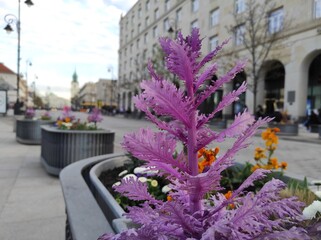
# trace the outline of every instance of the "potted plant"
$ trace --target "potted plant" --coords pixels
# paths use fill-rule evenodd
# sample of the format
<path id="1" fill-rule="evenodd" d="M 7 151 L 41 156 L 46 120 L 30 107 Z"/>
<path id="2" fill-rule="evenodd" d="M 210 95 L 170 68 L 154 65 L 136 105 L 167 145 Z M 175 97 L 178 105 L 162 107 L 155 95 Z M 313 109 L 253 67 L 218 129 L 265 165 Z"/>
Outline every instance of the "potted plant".
<path id="1" fill-rule="evenodd" d="M 224 96 L 221 102 L 213 112 L 207 115 L 199 115 L 197 109 L 202 102 L 224 84 L 233 79 L 245 66 L 245 62 L 240 62 L 231 70 L 201 92 L 197 91 L 203 83 L 214 75 L 217 70 L 217 65 L 209 63 L 226 42 L 200 60 L 201 42 L 198 29 L 193 29 L 191 35 L 185 38 L 179 33 L 176 41 L 166 38 L 161 39 L 161 44 L 166 56 L 165 61 L 170 72 L 177 75 L 184 85 L 184 90 L 165 80 L 154 71 L 151 64 L 147 65 L 152 79 L 141 83 L 142 93 L 134 99 L 137 108 L 145 113 L 148 119 L 155 123 L 161 131 L 155 132 L 149 129 L 142 129 L 136 133 L 130 133 L 124 137 L 123 147 L 135 157 L 146 161 L 145 167 L 158 172 L 159 176 L 165 177 L 170 183 L 170 190 L 167 201 L 160 201 L 147 192 L 148 184 L 132 176 L 122 179 L 121 183 L 114 187 L 116 191 L 132 200 L 141 201 L 139 206 L 129 207 L 129 212 L 123 216 L 132 221 L 136 226 L 113 235 L 110 231 L 99 238 L 103 240 L 110 239 L 274 239 L 278 238 L 289 239 L 308 239 L 307 231 L 301 225 L 303 204 L 294 198 L 282 198 L 279 193 L 286 186 L 281 180 L 273 179 L 268 182 L 257 192 L 246 191 L 247 189 L 271 171 L 263 169 L 256 169 L 238 188 L 227 194 L 222 192 L 221 179 L 221 173 L 229 167 L 233 166 L 233 159 L 238 151 L 247 147 L 249 138 L 253 136 L 258 128 L 272 119 L 266 118 L 256 120 L 246 111 L 237 115 L 234 121 L 228 128 L 218 132 L 209 129 L 207 123 L 220 111 L 234 102 L 246 89 L 246 83 L 242 84 L 238 89 Z M 227 138 L 236 138 L 230 149 L 218 156 L 215 150 L 216 155 L 199 161 L 198 152 L 212 142 L 222 142 Z M 162 121 L 162 117 L 169 116 L 172 120 L 168 122 Z M 203 72 L 199 71 L 204 68 Z"/>
<path id="2" fill-rule="evenodd" d="M 109 130 L 102 129 L 98 128 L 97 123 L 103 120 L 99 109 L 95 109 L 90 113 L 86 122 L 82 122 L 74 117 L 69 107 L 64 107 L 62 116 L 58 118 L 56 126 L 43 126 L 42 129 L 41 154 L 41 160 L 47 172 L 54 175 L 59 175 L 59 172 L 66 166 L 76 161 L 90 157 L 114 152 L 114 141 L 115 133 Z"/>
<path id="3" fill-rule="evenodd" d="M 16 121 L 16 140 L 20 143 L 27 144 L 40 145 L 41 143 L 41 126 L 45 125 L 49 125 L 55 123 L 51 119 L 49 111 L 45 113 L 39 117 L 36 117 L 36 113 L 34 109 L 32 108 L 28 108 L 25 113 L 24 118 L 17 118 Z"/>

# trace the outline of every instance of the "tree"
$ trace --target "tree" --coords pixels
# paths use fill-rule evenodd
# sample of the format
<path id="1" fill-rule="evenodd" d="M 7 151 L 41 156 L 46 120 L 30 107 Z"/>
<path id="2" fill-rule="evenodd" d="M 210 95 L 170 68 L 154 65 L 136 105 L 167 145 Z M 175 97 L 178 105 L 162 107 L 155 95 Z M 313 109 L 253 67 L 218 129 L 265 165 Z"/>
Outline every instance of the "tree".
<path id="1" fill-rule="evenodd" d="M 248 67 L 250 79 L 248 82 L 248 88 L 253 94 L 253 112 L 254 114 L 257 103 L 257 99 L 259 76 L 260 67 L 262 66 L 267 59 L 272 48 L 277 41 L 280 30 L 285 28 L 283 12 L 281 18 L 280 25 L 272 27 L 270 20 L 271 14 L 275 8 L 275 4 L 270 0 L 261 1 L 251 0 L 247 0 L 244 6 L 238 6 L 240 8 L 233 12 L 234 22 L 233 26 L 228 27 L 228 30 L 234 34 L 235 46 L 240 45 L 244 47 L 248 54 L 246 56 L 248 60 Z M 233 48 L 232 53 L 226 54 L 226 56 L 239 58 L 238 54 Z"/>
<path id="2" fill-rule="evenodd" d="M 42 99 L 38 96 L 34 96 L 34 106 L 38 108 L 43 108 L 44 106 Z"/>

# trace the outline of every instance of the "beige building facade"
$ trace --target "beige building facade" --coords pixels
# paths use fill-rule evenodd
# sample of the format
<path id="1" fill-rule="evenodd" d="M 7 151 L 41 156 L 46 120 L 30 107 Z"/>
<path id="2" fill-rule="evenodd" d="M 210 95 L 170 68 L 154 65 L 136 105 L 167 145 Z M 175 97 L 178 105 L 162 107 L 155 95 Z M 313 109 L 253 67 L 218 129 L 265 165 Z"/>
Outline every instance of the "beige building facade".
<path id="1" fill-rule="evenodd" d="M 139 92 L 139 82 L 149 77 L 146 71 L 146 64 L 148 59 L 156 55 L 159 36 L 174 37 L 178 30 L 182 31 L 183 35 L 188 35 L 193 27 L 200 28 L 201 37 L 204 37 L 202 49 L 203 54 L 210 52 L 220 43 L 231 37 L 229 44 L 225 47 L 225 51 L 237 52 L 240 57 L 248 57 L 249 53 L 242 43 L 242 24 L 236 25 L 235 16 L 245 11 L 249 0 L 220 1 L 216 0 L 139 0 L 120 20 L 120 37 L 118 82 L 119 92 L 119 106 L 125 109 L 135 109 L 131 98 Z M 258 67 L 259 78 L 257 91 L 256 104 L 262 105 L 267 111 L 272 102 L 274 110 L 285 111 L 291 116 L 292 120 L 302 120 L 307 115 L 307 110 L 321 108 L 321 0 L 279 0 L 273 2 L 273 7 L 264 13 L 268 21 L 267 32 L 276 36 L 276 40 L 267 57 Z M 253 93 L 249 89 L 236 104 L 224 110 L 223 116 L 231 117 L 246 107 L 254 113 Z M 235 80 L 222 88 L 219 94 L 212 99 L 215 105 L 224 94 L 238 86 L 239 82 Z M 253 82 L 250 68 L 246 68 L 241 77 L 242 81 L 247 81 L 250 86 Z M 218 71 L 216 77 L 220 77 L 222 73 Z M 264 3 L 257 0 L 255 4 Z M 228 31 L 232 27 L 235 31 Z"/>

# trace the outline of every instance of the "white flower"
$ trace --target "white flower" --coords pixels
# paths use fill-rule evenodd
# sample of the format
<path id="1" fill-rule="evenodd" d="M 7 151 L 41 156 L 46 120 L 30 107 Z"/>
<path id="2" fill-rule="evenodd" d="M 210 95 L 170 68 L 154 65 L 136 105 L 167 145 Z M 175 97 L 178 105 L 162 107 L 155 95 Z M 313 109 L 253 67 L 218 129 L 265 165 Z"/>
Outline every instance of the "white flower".
<path id="1" fill-rule="evenodd" d="M 167 193 L 171 190 L 173 190 L 167 185 L 165 185 L 164 187 L 163 185 L 162 192 L 166 194 Z"/>
<path id="2" fill-rule="evenodd" d="M 137 176 L 133 174 L 128 174 L 124 176 L 123 179 L 130 180 L 128 179 L 133 178 L 135 181 L 137 178 Z"/>
<path id="3" fill-rule="evenodd" d="M 313 203 L 309 205 L 310 206 L 304 208 L 303 213 L 303 217 L 306 219 L 310 219 L 314 218 L 317 212 L 321 212 L 321 201 L 313 201 Z"/>
<path id="4" fill-rule="evenodd" d="M 147 178 L 145 177 L 139 177 L 138 180 L 143 183 L 146 182 L 147 182 Z"/>
<path id="5" fill-rule="evenodd" d="M 145 167 L 136 167 L 134 170 L 134 174 L 142 174 L 149 170 L 149 168 Z"/>
<path id="6" fill-rule="evenodd" d="M 71 122 L 67 123 L 63 122 L 62 125 L 69 129 L 71 128 L 72 124 Z"/>
<path id="7" fill-rule="evenodd" d="M 118 186 L 122 183 L 119 181 L 115 183 L 111 186 L 113 187 Z"/>
<path id="8" fill-rule="evenodd" d="M 121 177 L 128 173 L 128 172 L 129 171 L 125 170 L 118 174 L 119 177 Z"/>
<path id="9" fill-rule="evenodd" d="M 145 174 L 149 176 L 153 176 L 157 174 L 160 171 L 156 170 L 151 170 L 151 168 L 149 167 L 136 167 L 134 170 L 134 174 Z"/>
<path id="10" fill-rule="evenodd" d="M 87 126 L 90 127 L 95 127 L 95 123 L 93 122 L 89 122 L 91 123 L 87 123 Z"/>

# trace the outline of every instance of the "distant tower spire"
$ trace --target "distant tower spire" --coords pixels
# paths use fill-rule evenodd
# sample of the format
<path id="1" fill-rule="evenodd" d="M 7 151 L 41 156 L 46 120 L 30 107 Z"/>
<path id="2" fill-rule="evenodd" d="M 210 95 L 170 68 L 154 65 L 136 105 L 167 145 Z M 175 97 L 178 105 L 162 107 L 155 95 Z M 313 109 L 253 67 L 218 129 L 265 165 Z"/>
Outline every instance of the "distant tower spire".
<path id="1" fill-rule="evenodd" d="M 77 83 L 78 83 L 78 76 L 76 72 L 76 68 L 72 77 L 73 81 L 72 79 L 72 82 Z"/>
<path id="2" fill-rule="evenodd" d="M 75 68 L 73 75 L 72 74 L 71 90 L 71 99 L 75 97 L 78 93 L 79 91 L 79 87 L 78 76 L 76 72 L 76 70 Z"/>

